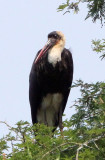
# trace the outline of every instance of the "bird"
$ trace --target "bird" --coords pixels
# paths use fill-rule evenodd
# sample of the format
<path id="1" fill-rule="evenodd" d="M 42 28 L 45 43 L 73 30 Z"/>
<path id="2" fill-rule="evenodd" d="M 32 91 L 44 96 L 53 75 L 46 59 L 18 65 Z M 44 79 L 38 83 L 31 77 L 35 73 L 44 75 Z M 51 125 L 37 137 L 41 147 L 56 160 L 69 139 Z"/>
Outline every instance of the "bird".
<path id="1" fill-rule="evenodd" d="M 65 49 L 65 38 L 64 34 L 60 31 L 54 31 L 48 34 L 48 40 L 44 47 L 40 50 L 38 52 L 33 62 L 29 77 L 29 99 L 31 110 L 32 123 L 35 124 L 35 123 L 44 124 L 51 127 L 55 127 L 54 128 L 53 130 L 54 132 L 59 125 L 60 130 L 63 131 L 63 125 L 62 118 L 66 105 L 70 91 L 72 83 L 73 77 L 73 61 L 72 54 L 69 49 Z"/>

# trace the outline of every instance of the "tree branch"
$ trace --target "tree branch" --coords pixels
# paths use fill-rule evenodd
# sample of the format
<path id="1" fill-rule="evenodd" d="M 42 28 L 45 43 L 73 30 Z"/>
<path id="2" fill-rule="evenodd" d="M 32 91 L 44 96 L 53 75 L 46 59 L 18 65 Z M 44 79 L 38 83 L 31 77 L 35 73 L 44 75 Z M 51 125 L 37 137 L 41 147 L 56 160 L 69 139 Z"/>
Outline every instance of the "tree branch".
<path id="1" fill-rule="evenodd" d="M 68 144 L 72 144 L 81 145 L 78 143 L 72 142 L 69 142 L 61 144 L 60 145 L 47 152 L 42 156 L 42 160 L 43 160 L 43 158 L 57 149 Z"/>

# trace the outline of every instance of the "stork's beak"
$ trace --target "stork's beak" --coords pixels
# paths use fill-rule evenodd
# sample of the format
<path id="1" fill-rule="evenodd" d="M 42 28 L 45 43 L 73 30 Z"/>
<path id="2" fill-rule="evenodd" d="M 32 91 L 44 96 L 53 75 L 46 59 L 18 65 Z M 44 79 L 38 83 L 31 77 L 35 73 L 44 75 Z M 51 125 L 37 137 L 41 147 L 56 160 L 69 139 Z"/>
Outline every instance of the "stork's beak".
<path id="1" fill-rule="evenodd" d="M 37 63 L 37 62 L 48 50 L 49 49 L 57 42 L 53 39 L 49 39 L 45 45 L 40 52 L 36 58 L 35 63 Z"/>

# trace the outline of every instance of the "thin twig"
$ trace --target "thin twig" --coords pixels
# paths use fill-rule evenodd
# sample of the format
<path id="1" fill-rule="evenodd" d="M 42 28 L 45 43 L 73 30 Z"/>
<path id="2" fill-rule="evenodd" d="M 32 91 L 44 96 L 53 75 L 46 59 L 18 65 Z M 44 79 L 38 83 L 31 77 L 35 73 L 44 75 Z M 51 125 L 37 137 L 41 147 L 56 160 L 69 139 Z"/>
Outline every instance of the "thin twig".
<path id="1" fill-rule="evenodd" d="M 78 160 L 79 151 L 83 148 L 83 145 L 81 145 L 77 150 L 76 156 L 76 160 Z"/>
<path id="2" fill-rule="evenodd" d="M 4 124 L 11 129 L 13 128 L 11 126 L 7 124 L 8 123 L 4 121 L 0 121 L 0 123 L 3 123 Z"/>
<path id="3" fill-rule="evenodd" d="M 97 144 L 94 142 L 95 145 L 98 150 L 100 150 Z"/>
<path id="4" fill-rule="evenodd" d="M 79 101 L 75 101 L 74 104 L 69 107 L 70 108 L 74 107 Z"/>
<path id="5" fill-rule="evenodd" d="M 101 136 L 98 136 L 98 137 L 85 142 L 84 143 L 79 145 L 80 146 L 77 150 L 76 156 L 76 160 L 78 160 L 79 151 L 85 146 L 89 148 L 94 148 L 87 145 L 92 142 L 96 145 L 97 150 L 98 149 L 99 151 L 99 149 L 95 142 L 96 141 L 100 139 L 105 137 L 105 134 Z"/>

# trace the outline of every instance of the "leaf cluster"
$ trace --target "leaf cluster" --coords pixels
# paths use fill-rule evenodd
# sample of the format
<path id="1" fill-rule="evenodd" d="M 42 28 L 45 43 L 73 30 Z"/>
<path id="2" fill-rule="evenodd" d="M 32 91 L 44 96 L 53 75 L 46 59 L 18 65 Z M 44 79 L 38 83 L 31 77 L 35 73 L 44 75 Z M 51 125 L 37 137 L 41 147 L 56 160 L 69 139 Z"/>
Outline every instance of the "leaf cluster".
<path id="1" fill-rule="evenodd" d="M 73 13 L 78 13 L 79 9 L 79 5 L 81 1 L 81 3 L 85 3 L 87 4 L 88 12 L 86 17 L 85 20 L 91 17 L 93 22 L 96 22 L 96 20 L 100 20 L 101 21 L 101 25 L 105 20 L 105 1 L 103 0 L 75 0 L 77 1 L 66 0 L 66 3 L 64 3 L 60 5 L 59 6 L 57 10 L 60 11 L 64 11 L 62 10 L 66 9 L 66 12 L 64 14 L 68 12 L 70 13 L 70 10 L 72 10 L 75 12 Z"/>
<path id="2" fill-rule="evenodd" d="M 70 0 L 67 0 L 66 3 L 64 3 L 58 6 L 60 7 L 57 8 L 58 12 L 60 11 L 64 11 L 62 10 L 66 9 L 66 12 L 64 14 L 68 12 L 70 13 L 70 10 L 73 10 L 75 12 L 73 13 L 78 13 L 79 9 L 79 6 L 78 6 L 80 2 L 80 0 L 77 2 L 70 2 Z"/>
<path id="3" fill-rule="evenodd" d="M 105 39 L 101 40 L 92 40 L 92 42 L 93 46 L 92 44 L 93 51 L 94 51 L 98 53 L 99 53 L 103 54 L 100 56 L 101 60 L 105 58 Z"/>

